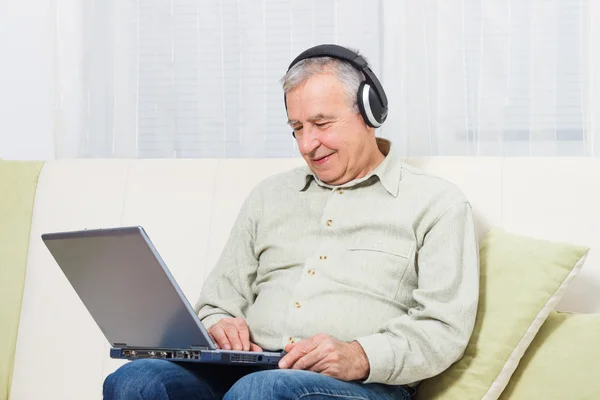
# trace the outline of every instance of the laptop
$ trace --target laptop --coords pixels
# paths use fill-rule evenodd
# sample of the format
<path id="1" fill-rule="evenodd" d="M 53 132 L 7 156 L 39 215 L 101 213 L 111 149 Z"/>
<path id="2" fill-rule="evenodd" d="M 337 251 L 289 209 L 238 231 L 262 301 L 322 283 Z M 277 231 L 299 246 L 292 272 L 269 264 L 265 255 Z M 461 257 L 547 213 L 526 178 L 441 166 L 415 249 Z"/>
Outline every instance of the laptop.
<path id="1" fill-rule="evenodd" d="M 285 352 L 277 351 L 251 352 L 219 349 L 208 333 L 181 290 L 143 228 L 138 226 L 42 234 L 42 239 L 59 266 L 89 312 L 111 345 L 110 358 L 131 360 L 140 359 L 163 359 L 176 361 L 276 367 Z"/>

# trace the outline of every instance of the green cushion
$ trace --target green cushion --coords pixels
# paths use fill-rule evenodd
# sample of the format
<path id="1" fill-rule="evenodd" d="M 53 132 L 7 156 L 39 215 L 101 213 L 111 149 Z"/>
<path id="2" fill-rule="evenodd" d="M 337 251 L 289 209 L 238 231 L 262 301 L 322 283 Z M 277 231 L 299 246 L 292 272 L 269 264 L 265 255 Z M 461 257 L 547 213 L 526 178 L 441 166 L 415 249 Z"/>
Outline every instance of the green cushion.
<path id="1" fill-rule="evenodd" d="M 419 397 L 423 399 L 441 399 L 445 400 L 460 399 L 497 399 L 505 388 L 520 359 L 541 326 L 562 296 L 567 285 L 580 269 L 589 249 L 564 243 L 556 243 L 512 234 L 496 229 L 488 233 L 481 243 L 480 254 L 480 297 L 475 329 L 463 357 L 442 374 L 422 382 L 419 388 Z"/>
<path id="2" fill-rule="evenodd" d="M 573 314 L 552 312 L 527 350 L 509 383 L 500 398 L 504 400 L 526 400 L 533 399 L 556 400 L 562 399 L 595 400 L 600 399 L 600 315 Z"/>
<path id="3" fill-rule="evenodd" d="M 37 186 L 38 176 L 43 165 L 43 162 L 30 162 L 0 161 L 0 322 L 0 399 L 7 399 L 9 395 L 14 361 L 15 350 L 25 276 L 30 229 L 35 191 Z"/>

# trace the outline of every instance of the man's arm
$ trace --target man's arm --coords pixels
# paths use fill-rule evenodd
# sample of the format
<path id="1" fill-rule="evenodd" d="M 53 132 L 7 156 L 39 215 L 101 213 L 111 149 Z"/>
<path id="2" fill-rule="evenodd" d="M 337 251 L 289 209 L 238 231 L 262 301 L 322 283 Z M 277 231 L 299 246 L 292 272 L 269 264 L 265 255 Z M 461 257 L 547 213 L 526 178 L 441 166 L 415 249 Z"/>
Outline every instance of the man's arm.
<path id="1" fill-rule="evenodd" d="M 225 318 L 244 318 L 250 305 L 254 300 L 252 285 L 255 280 L 258 266 L 258 260 L 254 250 L 254 239 L 256 232 L 256 214 L 261 211 L 259 201 L 256 191 L 253 191 L 243 204 L 230 233 L 229 237 L 217 263 L 205 281 L 199 298 L 196 304 L 195 309 L 204 325 L 208 328 Z"/>
<path id="2" fill-rule="evenodd" d="M 357 339 L 366 354 L 370 364 L 369 375 L 365 382 L 376 382 L 390 384 L 406 384 L 426 379 L 442 372 L 462 357 L 472 333 L 475 321 L 479 295 L 479 259 L 477 238 L 471 208 L 468 203 L 460 203 L 449 208 L 433 225 L 425 235 L 423 244 L 417 255 L 418 277 L 418 288 L 412 292 L 418 306 L 410 309 L 407 314 L 390 321 L 376 334 Z"/>

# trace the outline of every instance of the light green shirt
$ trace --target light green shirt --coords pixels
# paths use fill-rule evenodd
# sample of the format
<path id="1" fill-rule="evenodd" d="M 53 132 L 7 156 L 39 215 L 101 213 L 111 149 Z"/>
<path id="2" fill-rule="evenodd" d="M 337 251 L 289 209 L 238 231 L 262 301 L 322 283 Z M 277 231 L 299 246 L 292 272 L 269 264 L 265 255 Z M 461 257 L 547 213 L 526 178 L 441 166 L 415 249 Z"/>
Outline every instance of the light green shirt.
<path id="1" fill-rule="evenodd" d="M 406 164 L 396 157 L 388 140 L 378 139 L 379 148 L 386 156 L 383 162 L 367 176 L 336 187 L 324 184 L 306 167 L 275 175 L 256 186 L 243 205 L 219 260 L 206 281 L 196 307 L 204 326 L 209 327 L 224 317 L 242 317 L 247 321 L 253 341 L 264 349 L 281 350 L 289 343 L 324 332 L 342 341 L 357 340 L 362 346 L 370 362 L 370 374 L 366 381 L 390 384 L 414 384 L 443 371 L 462 356 L 473 330 L 478 300 L 479 278 L 478 246 L 470 204 L 456 186 Z"/>

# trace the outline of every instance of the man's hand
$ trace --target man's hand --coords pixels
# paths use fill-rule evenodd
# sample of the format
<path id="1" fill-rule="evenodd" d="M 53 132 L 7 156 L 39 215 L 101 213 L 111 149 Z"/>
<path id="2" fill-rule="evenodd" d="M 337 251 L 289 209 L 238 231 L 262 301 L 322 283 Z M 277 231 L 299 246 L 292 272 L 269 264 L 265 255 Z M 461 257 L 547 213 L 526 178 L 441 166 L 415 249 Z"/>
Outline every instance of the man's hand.
<path id="1" fill-rule="evenodd" d="M 249 330 L 245 321 L 241 318 L 223 318 L 209 328 L 208 331 L 214 342 L 215 341 L 220 349 L 231 350 L 261 352 L 262 350 L 259 346 L 251 342 L 249 338 Z"/>
<path id="2" fill-rule="evenodd" d="M 325 334 L 321 334 L 298 342 L 294 344 L 290 344 L 285 347 L 286 354 L 280 361 L 278 366 L 282 369 L 290 368 L 295 369 L 308 370 L 330 376 L 345 381 L 361 380 L 367 378 L 370 371 L 370 367 L 368 359 L 362 347 L 358 342 L 354 341 L 350 343 L 340 341 Z"/>

